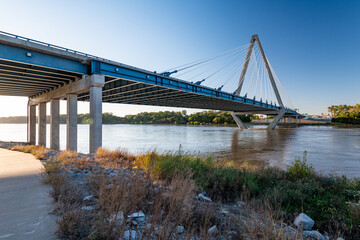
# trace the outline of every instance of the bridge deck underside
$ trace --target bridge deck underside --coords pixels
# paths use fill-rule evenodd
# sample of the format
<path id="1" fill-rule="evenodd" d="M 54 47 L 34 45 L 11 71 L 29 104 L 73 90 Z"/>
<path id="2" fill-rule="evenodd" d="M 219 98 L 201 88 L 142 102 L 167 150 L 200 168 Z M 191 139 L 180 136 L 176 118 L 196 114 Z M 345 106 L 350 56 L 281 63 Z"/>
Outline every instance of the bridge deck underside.
<path id="1" fill-rule="evenodd" d="M 277 109 L 270 109 L 266 107 L 234 101 L 182 90 L 121 78 L 117 78 L 110 76 L 106 76 L 106 82 L 103 91 L 103 102 L 110 103 L 116 103 L 157 106 L 175 107 L 205 109 L 232 111 L 249 114 L 260 114 L 277 115 Z M 82 74 L 24 63 L 0 59 L 0 95 L 29 97 L 48 92 L 82 78 Z M 89 92 L 78 94 L 78 100 L 83 101 L 89 101 Z"/>
<path id="2" fill-rule="evenodd" d="M 277 110 L 270 110 L 267 108 L 223 99 L 185 91 L 168 88 L 160 86 L 122 79 L 106 77 L 106 82 L 103 91 L 103 102 L 110 103 L 118 103 L 143 105 L 162 106 L 171 107 L 194 108 L 204 109 L 221 110 L 241 112 L 248 112 L 257 113 L 267 112 L 270 114 L 277 114 Z M 78 100 L 83 101 L 89 101 L 89 93 L 84 93 L 79 95 Z"/>
<path id="3" fill-rule="evenodd" d="M 33 96 L 37 94 L 46 92 L 65 85 L 77 79 L 81 78 L 81 74 L 54 69 L 37 66 L 29 64 L 22 63 L 9 61 L 0 59 L 0 95 L 15 96 L 27 96 L 25 97 Z"/>

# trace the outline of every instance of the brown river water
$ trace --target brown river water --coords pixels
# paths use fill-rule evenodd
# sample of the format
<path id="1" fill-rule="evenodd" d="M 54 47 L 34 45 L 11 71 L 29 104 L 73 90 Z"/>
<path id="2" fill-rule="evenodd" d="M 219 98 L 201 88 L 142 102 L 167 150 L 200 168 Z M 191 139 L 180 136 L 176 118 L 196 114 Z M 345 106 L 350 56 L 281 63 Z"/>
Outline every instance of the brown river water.
<path id="1" fill-rule="evenodd" d="M 272 166 L 277 166 L 283 168 L 297 157 L 301 157 L 306 150 L 308 162 L 312 163 L 316 170 L 325 174 L 331 173 L 351 177 L 360 177 L 360 128 L 342 128 L 331 126 L 316 126 L 284 127 L 271 131 L 265 130 L 265 126 L 255 125 L 251 129 L 241 130 L 235 127 L 191 126 L 145 125 L 123 125 L 103 125 L 103 146 L 110 149 L 122 148 L 132 153 L 138 153 L 155 149 L 160 152 L 181 150 L 187 152 L 198 154 L 210 154 L 236 165 L 245 162 L 263 162 Z M 0 124 L 0 141 L 26 141 L 26 124 Z M 89 125 L 78 125 L 78 152 L 88 153 L 88 148 Z M 60 125 L 61 148 L 65 149 L 66 125 Z M 49 144 L 49 124 L 47 135 Z"/>

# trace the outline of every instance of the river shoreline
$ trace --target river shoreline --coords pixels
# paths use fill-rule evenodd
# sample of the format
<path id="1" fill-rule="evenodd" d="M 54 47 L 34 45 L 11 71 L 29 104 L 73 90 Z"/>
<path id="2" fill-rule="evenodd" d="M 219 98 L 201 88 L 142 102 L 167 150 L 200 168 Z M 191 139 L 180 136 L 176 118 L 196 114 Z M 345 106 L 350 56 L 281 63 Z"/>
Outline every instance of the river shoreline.
<path id="1" fill-rule="evenodd" d="M 51 184 L 54 189 L 53 197 L 57 201 L 60 207 L 69 201 L 74 202 L 71 207 L 57 209 L 62 218 L 59 222 L 59 232 L 62 237 L 74 236 L 75 233 L 83 236 L 97 236 L 104 234 L 120 237 L 128 233 L 155 239 L 172 235 L 175 239 L 186 239 L 190 236 L 199 239 L 232 239 L 237 236 L 270 238 L 282 236 L 283 239 L 294 239 L 310 233 L 298 231 L 293 221 L 302 210 L 317 222 L 314 228 L 331 239 L 341 236 L 354 240 L 360 233 L 360 228 L 333 228 L 349 217 L 343 210 L 358 207 L 352 203 L 360 200 L 360 196 L 351 198 L 342 192 L 360 187 L 360 180 L 356 180 L 318 175 L 306 162 L 306 154 L 303 160 L 299 160 L 299 165 L 294 164 L 292 169 L 282 170 L 275 168 L 261 168 L 244 170 L 217 165 L 216 161 L 208 162 L 207 158 L 179 153 L 168 154 L 146 153 L 134 156 L 126 152 L 101 149 L 94 155 L 76 153 L 65 151 L 61 152 L 37 146 L 16 146 L 13 150 L 31 152 L 45 164 L 45 182 Z M 100 212 L 104 213 L 109 224 L 113 227 L 111 231 L 103 226 L 94 225 L 97 221 Z M 323 198 L 329 202 L 324 205 L 315 207 L 311 204 Z M 336 211 L 327 216 L 328 207 L 339 204 Z M 283 200 L 273 199 L 281 188 Z M 294 199 L 296 190 L 301 193 L 304 200 Z M 156 215 L 160 206 L 165 207 L 162 217 Z M 80 228 L 69 229 L 69 221 Z M 154 202 L 162 202 L 164 205 L 154 207 Z M 129 216 L 136 213 L 142 220 Z M 336 203 L 341 199 L 351 203 Z M 249 183 L 242 182 L 244 178 L 249 178 Z M 117 201 L 103 200 L 116 197 Z M 311 192 L 318 191 L 316 199 Z M 132 199 L 129 206 L 129 199 L 124 199 L 124 195 Z M 210 217 L 201 224 L 203 217 Z M 176 199 L 173 205 L 165 205 Z M 360 220 L 360 216 L 350 216 L 354 218 Z M 330 180 L 332 188 L 326 185 Z M 172 206 L 177 206 L 175 211 L 171 210 Z M 311 234 L 319 234 L 314 229 Z M 333 217 L 335 213 L 336 219 L 335 223 Z M 79 217 L 74 218 L 75 212 Z M 138 198 L 142 201 L 133 201 Z M 139 194 L 136 198 L 133 194 Z M 172 196 L 176 196 L 172 201 Z"/>

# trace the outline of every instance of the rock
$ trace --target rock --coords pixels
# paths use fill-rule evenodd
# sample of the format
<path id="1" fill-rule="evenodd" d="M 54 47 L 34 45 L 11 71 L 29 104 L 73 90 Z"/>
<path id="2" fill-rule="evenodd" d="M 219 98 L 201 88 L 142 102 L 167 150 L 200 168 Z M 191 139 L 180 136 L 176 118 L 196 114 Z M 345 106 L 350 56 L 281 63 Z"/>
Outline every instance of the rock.
<path id="1" fill-rule="evenodd" d="M 115 185 L 113 184 L 108 184 L 106 187 L 106 189 L 110 189 Z"/>
<path id="2" fill-rule="evenodd" d="M 208 231 L 208 234 L 211 236 L 215 236 L 217 234 L 218 230 L 216 225 L 212 226 Z"/>
<path id="3" fill-rule="evenodd" d="M 83 201 L 90 201 L 94 200 L 94 199 L 93 195 L 90 195 L 85 197 L 84 196 Z"/>
<path id="4" fill-rule="evenodd" d="M 294 223 L 300 230 L 311 230 L 315 223 L 310 217 L 303 213 L 302 213 L 298 215 L 295 220 Z"/>
<path id="5" fill-rule="evenodd" d="M 182 226 L 177 226 L 177 233 L 179 234 L 183 234 L 185 230 L 186 229 Z"/>
<path id="6" fill-rule="evenodd" d="M 325 239 L 322 234 L 321 234 L 317 231 L 314 230 L 310 231 L 306 231 L 308 230 L 302 232 L 303 237 L 305 237 L 305 239 L 312 238 L 318 240 L 325 240 Z"/>
<path id="7" fill-rule="evenodd" d="M 212 202 L 212 200 L 204 195 L 205 194 L 202 193 L 198 194 L 196 198 L 199 200 L 200 200 L 208 202 Z"/>
<path id="8" fill-rule="evenodd" d="M 131 214 L 132 215 L 128 215 L 128 218 L 132 218 L 137 221 L 140 222 L 146 221 L 145 220 L 146 218 L 144 213 L 141 211 L 139 211 L 139 212 Z"/>
<path id="9" fill-rule="evenodd" d="M 91 206 L 85 206 L 81 208 L 83 211 L 92 211 L 93 209 L 93 207 Z"/>
<path id="10" fill-rule="evenodd" d="M 152 224 L 148 223 L 146 226 L 146 230 L 150 230 L 152 228 Z"/>
<path id="11" fill-rule="evenodd" d="M 118 213 L 112 215 L 110 218 L 110 223 L 116 222 L 114 223 L 119 226 L 123 224 L 124 220 L 124 215 L 122 211 L 121 211 L 117 212 Z"/>
<path id="12" fill-rule="evenodd" d="M 294 228 L 290 226 L 287 226 L 283 229 L 286 231 L 292 232 L 296 232 L 296 228 L 295 230 Z"/>
<path id="13" fill-rule="evenodd" d="M 239 201 L 239 203 L 238 201 L 236 205 L 239 207 L 245 207 L 246 205 L 246 203 L 242 201 Z"/>
<path id="14" fill-rule="evenodd" d="M 344 238 L 339 237 L 335 240 L 344 240 Z"/>
<path id="15" fill-rule="evenodd" d="M 136 231 L 132 230 L 128 230 L 124 232 L 124 238 L 125 240 L 129 240 L 136 239 Z"/>

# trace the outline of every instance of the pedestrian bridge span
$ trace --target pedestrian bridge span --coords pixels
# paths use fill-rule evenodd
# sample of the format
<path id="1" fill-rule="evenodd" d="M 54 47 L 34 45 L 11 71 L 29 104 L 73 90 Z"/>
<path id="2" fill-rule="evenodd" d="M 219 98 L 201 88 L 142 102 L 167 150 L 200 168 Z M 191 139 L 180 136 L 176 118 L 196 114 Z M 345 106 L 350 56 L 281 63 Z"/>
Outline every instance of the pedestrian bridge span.
<path id="1" fill-rule="evenodd" d="M 94 152 L 101 144 L 101 126 L 102 102 L 145 105 L 224 110 L 242 114 L 263 114 L 276 116 L 269 128 L 275 128 L 277 123 L 285 116 L 302 117 L 294 110 L 284 106 L 275 84 L 273 85 L 278 104 L 244 96 L 239 96 L 255 41 L 257 43 L 268 70 L 270 81 L 272 76 L 268 63 L 256 34 L 251 39 L 238 87 L 234 93 L 230 93 L 203 85 L 179 79 L 166 74 L 149 71 L 113 61 L 61 47 L 7 33 L 0 32 L 0 95 L 15 96 L 24 96 L 29 98 L 28 111 L 28 141 L 34 144 L 36 139 L 35 126 L 35 107 L 39 106 L 39 121 L 38 144 L 45 144 L 46 134 L 46 103 L 50 101 L 51 111 L 50 146 L 57 149 L 59 145 L 59 100 L 67 99 L 68 107 L 67 148 L 77 150 L 77 119 L 77 101 L 90 101 L 90 116 L 92 120 L 90 127 L 90 152 Z M 245 127 L 239 119 L 233 114 L 235 119 L 240 127 Z"/>

